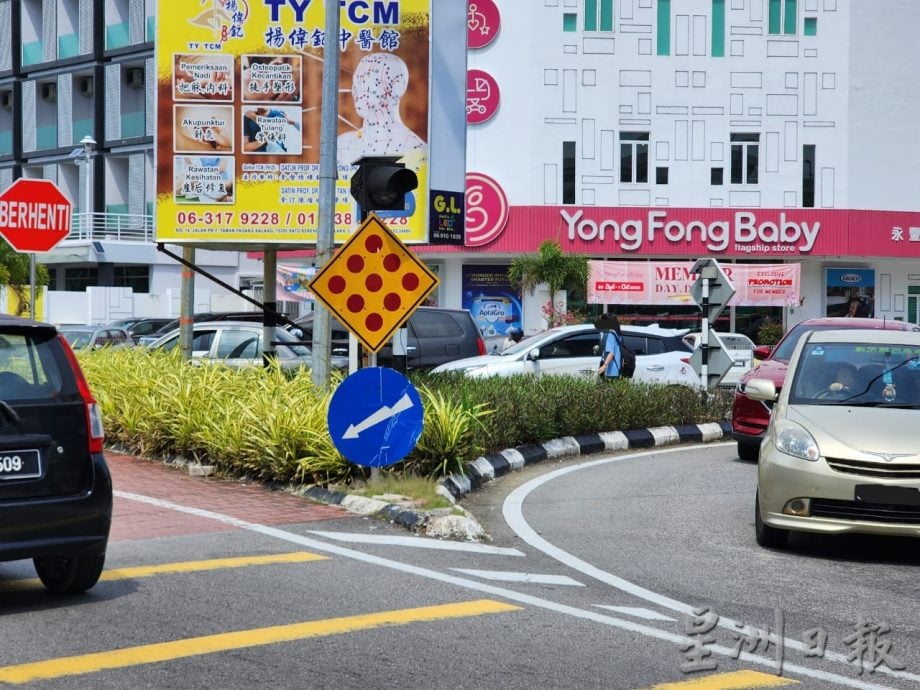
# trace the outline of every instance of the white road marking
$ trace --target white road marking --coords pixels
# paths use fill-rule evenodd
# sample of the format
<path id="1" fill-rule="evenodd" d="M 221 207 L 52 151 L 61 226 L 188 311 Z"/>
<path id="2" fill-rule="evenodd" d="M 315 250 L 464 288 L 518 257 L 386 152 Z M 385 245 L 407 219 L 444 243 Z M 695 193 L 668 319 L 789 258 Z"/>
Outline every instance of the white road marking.
<path id="1" fill-rule="evenodd" d="M 349 543 L 362 543 L 376 545 L 387 545 L 438 550 L 448 550 L 486 554 L 514 556 L 524 557 L 525 553 L 513 548 L 498 547 L 472 542 L 454 542 L 423 537 L 412 537 L 377 535 L 371 535 L 356 533 L 344 533 L 309 530 L 309 534 L 314 534 L 321 537 Z"/>
<path id="2" fill-rule="evenodd" d="M 659 613 L 650 609 L 639 607 L 630 607 L 606 605 L 596 605 L 597 607 L 628 615 L 650 620 L 657 620 L 674 622 L 676 619 Z"/>
<path id="3" fill-rule="evenodd" d="M 588 610 L 581 609 L 507 589 L 364 553 L 313 539 L 277 528 L 250 522 L 215 512 L 182 505 L 156 498 L 122 491 L 113 491 L 114 495 L 127 500 L 132 500 L 219 522 L 241 529 L 320 551 L 457 586 L 563 614 L 640 634 L 677 645 L 695 644 L 695 640 L 690 637 Z M 783 669 L 791 673 L 823 680 L 859 690 L 893 690 L 892 688 L 786 662 Z M 743 651 L 737 659 L 770 668 L 775 668 L 775 660 Z M 735 658 L 734 650 L 721 645 L 707 645 L 712 653 Z"/>
<path id="4" fill-rule="evenodd" d="M 693 605 L 670 598 L 600 569 L 548 542 L 528 524 L 523 515 L 523 504 L 527 496 L 537 488 L 569 473 L 596 466 L 638 458 L 652 454 L 664 454 L 686 452 L 686 447 L 658 448 L 629 454 L 607 457 L 564 467 L 534 478 L 513 490 L 504 501 L 503 515 L 507 524 L 525 543 L 573 569 L 619 590 L 688 617 L 693 616 Z M 886 666 L 879 666 L 874 672 L 920 683 L 920 675 L 890 669 Z M 858 665 L 847 660 L 846 654 L 826 650 L 823 659 L 845 664 L 849 669 L 858 669 Z M 718 625 L 736 632 L 747 624 L 719 615 Z M 785 638 L 785 647 L 805 652 L 809 647 L 799 639 Z M 720 447 L 735 444 L 731 442 L 710 444 L 706 447 Z M 853 682 L 847 678 L 846 683 Z"/>
<path id="5" fill-rule="evenodd" d="M 496 571 L 469 569 L 451 568 L 451 570 L 484 579 L 499 581 L 535 584 L 548 584 L 583 587 L 585 585 L 567 576 L 501 571 Z"/>

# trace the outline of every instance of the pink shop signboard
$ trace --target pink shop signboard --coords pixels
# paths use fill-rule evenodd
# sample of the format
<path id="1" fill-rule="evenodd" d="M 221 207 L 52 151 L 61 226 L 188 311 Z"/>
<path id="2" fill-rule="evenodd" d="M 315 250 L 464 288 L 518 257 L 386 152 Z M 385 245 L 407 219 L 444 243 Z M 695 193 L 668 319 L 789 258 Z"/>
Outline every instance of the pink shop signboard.
<path id="1" fill-rule="evenodd" d="M 553 237 L 558 232 L 563 248 L 573 252 L 614 256 L 681 255 L 686 256 L 726 256 L 751 259 L 768 257 L 781 259 L 808 256 L 851 256 L 920 258 L 920 213 L 906 212 L 759 208 L 755 209 L 725 208 L 598 207 L 513 206 L 507 232 L 491 246 L 497 251 L 529 251 L 528 247 L 518 246 L 514 239 L 533 236 L 533 228 L 540 228 Z"/>

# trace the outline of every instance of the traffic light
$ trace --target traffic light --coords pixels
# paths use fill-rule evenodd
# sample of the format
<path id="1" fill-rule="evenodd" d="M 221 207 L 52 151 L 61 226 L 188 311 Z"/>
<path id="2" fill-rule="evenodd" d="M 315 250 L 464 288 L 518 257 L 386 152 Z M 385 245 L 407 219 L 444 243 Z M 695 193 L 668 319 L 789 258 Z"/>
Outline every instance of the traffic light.
<path id="1" fill-rule="evenodd" d="M 368 156 L 356 161 L 358 167 L 351 179 L 351 194 L 364 212 L 380 210 L 403 210 L 405 206 L 405 195 L 418 187 L 418 179 L 414 171 L 406 168 L 404 164 L 398 162 L 399 156 Z"/>

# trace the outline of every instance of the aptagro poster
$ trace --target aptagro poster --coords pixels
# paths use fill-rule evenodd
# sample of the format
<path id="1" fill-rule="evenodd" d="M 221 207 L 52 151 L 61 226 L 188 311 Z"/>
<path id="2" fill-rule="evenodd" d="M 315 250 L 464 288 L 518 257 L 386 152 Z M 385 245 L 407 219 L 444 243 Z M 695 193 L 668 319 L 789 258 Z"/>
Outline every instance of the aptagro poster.
<path id="1" fill-rule="evenodd" d="M 335 241 L 342 244 L 358 226 L 357 209 L 348 189 L 354 161 L 363 156 L 394 155 L 416 172 L 420 186 L 407 197 L 406 210 L 379 213 L 402 242 L 427 242 L 428 183 L 429 39 L 430 17 L 428 0 L 342 0 L 340 35 L 325 37 L 323 3 L 319 0 L 281 2 L 277 0 L 198 0 L 159 4 L 157 38 L 157 240 L 178 243 L 315 243 L 318 218 L 323 45 L 333 39 L 340 49 L 339 122 L 337 137 L 338 179 L 335 208 Z"/>

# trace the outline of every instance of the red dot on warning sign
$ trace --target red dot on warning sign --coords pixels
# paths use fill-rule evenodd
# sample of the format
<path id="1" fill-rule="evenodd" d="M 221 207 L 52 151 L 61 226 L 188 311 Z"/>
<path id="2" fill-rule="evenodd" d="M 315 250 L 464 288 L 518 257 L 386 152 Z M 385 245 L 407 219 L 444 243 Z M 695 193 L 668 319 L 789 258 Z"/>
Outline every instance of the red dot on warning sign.
<path id="1" fill-rule="evenodd" d="M 410 291 L 417 289 L 420 283 L 419 277 L 414 273 L 406 273 L 402 278 L 402 285 L 405 290 Z"/>
<path id="2" fill-rule="evenodd" d="M 381 329 L 383 325 L 383 319 L 380 314 L 375 312 L 367 316 L 365 320 L 365 325 L 368 330 L 373 331 L 377 331 Z"/>
<path id="3" fill-rule="evenodd" d="M 346 304 L 347 308 L 353 313 L 357 313 L 363 310 L 365 303 L 364 299 L 361 295 L 355 294 L 348 297 Z"/>
<path id="4" fill-rule="evenodd" d="M 365 241 L 365 247 L 368 252 L 374 253 L 379 252 L 383 245 L 383 239 L 378 235 L 369 235 Z"/>
<path id="5" fill-rule="evenodd" d="M 339 294 L 344 291 L 346 286 L 346 282 L 344 278 L 340 276 L 332 276 L 328 282 L 328 287 L 331 292 L 335 294 Z"/>
<path id="6" fill-rule="evenodd" d="M 383 284 L 383 279 L 379 274 L 373 273 L 368 276 L 365 281 L 365 285 L 366 289 L 372 292 L 377 292 L 382 288 Z"/>
<path id="7" fill-rule="evenodd" d="M 396 293 L 388 293 L 384 298 L 383 303 L 385 308 L 389 311 L 395 311 L 400 308 L 401 304 L 401 297 Z"/>
<path id="8" fill-rule="evenodd" d="M 360 273 L 364 268 L 365 263 L 363 257 L 357 255 L 353 255 L 347 258 L 347 267 L 350 272 L 355 273 Z"/>
<path id="9" fill-rule="evenodd" d="M 394 272 L 398 270 L 401 264 L 401 260 L 399 256 L 395 253 L 391 253 L 386 256 L 383 261 L 383 265 L 386 270 L 390 272 Z"/>

